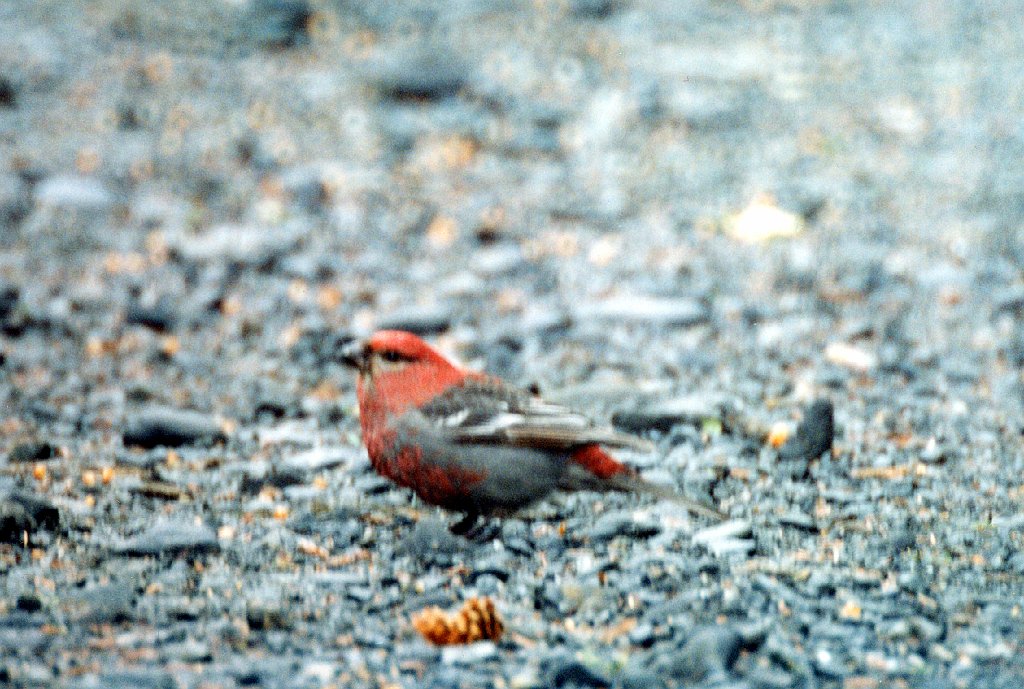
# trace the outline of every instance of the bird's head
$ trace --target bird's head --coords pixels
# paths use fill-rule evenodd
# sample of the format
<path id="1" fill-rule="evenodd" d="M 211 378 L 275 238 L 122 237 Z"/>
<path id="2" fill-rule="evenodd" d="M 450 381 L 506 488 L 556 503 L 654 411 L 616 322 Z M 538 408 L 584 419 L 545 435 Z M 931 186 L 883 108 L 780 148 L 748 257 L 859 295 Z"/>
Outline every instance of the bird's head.
<path id="1" fill-rule="evenodd" d="M 367 339 L 354 341 L 345 346 L 341 353 L 341 358 L 344 363 L 358 370 L 360 375 L 373 379 L 383 374 L 396 373 L 407 369 L 411 366 L 452 366 L 443 356 L 419 337 L 409 332 L 394 330 L 385 330 L 377 332 Z"/>
<path id="2" fill-rule="evenodd" d="M 419 337 L 409 332 L 394 330 L 383 330 L 375 333 L 367 339 L 350 343 L 342 350 L 342 362 L 358 370 L 359 377 L 359 392 L 361 404 L 365 395 L 372 394 L 385 398 L 387 406 L 394 412 L 400 403 L 420 404 L 443 392 L 447 387 L 462 380 L 467 374 Z"/>

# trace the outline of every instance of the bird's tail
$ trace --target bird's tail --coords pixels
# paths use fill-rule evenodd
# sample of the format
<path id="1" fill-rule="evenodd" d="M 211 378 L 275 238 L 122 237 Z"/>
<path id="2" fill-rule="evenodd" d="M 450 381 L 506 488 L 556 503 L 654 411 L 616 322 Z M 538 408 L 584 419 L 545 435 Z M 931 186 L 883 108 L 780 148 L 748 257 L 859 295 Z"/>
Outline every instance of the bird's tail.
<path id="1" fill-rule="evenodd" d="M 693 513 L 718 521 L 727 520 L 728 516 L 710 505 L 684 495 L 669 487 L 647 481 L 635 473 L 632 477 L 624 477 L 625 487 L 615 489 L 649 494 L 658 498 L 670 501 Z"/>
<path id="2" fill-rule="evenodd" d="M 632 468 L 619 462 L 595 445 L 591 445 L 578 449 L 571 457 L 572 464 L 560 482 L 559 489 L 571 490 L 615 491 L 645 493 L 673 502 L 693 513 L 719 521 L 726 520 L 727 516 L 711 506 L 690 498 L 670 488 L 645 480 Z"/>

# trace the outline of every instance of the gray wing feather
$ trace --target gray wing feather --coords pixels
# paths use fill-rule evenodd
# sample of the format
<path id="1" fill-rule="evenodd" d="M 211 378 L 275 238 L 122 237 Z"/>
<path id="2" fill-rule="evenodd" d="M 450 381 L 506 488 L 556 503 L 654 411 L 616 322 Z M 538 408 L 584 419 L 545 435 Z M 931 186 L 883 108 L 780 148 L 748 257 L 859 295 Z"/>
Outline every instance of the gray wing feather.
<path id="1" fill-rule="evenodd" d="M 474 380 L 469 396 L 477 407 L 471 412 L 464 409 L 454 409 L 444 400 L 439 401 L 435 408 L 438 413 L 431 414 L 431 409 L 425 410 L 433 423 L 454 442 L 484 444 L 495 443 L 552 450 L 567 449 L 593 444 L 644 451 L 650 451 L 653 447 L 650 443 L 637 437 L 619 432 L 609 426 L 595 424 L 590 418 L 560 406 L 548 403 L 515 388 Z"/>

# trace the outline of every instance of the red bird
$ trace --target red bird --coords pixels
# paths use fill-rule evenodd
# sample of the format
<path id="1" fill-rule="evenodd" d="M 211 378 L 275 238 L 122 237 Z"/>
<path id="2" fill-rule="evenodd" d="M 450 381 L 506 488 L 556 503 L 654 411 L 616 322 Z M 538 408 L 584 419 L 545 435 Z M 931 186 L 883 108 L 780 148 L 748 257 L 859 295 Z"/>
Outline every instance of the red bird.
<path id="1" fill-rule="evenodd" d="M 512 513 L 558 490 L 630 491 L 651 493 L 677 501 L 692 512 L 722 520 L 720 512 L 640 478 L 637 472 L 606 453 L 600 446 L 649 450 L 646 441 L 596 424 L 584 416 L 544 401 L 497 378 L 459 368 L 416 335 L 401 331 L 381 330 L 364 342 L 353 342 L 344 349 L 343 360 L 358 370 L 357 390 L 363 439 L 375 471 L 418 494 L 424 501 L 467 515 L 452 530 L 464 532 L 475 524 L 480 516 Z"/>

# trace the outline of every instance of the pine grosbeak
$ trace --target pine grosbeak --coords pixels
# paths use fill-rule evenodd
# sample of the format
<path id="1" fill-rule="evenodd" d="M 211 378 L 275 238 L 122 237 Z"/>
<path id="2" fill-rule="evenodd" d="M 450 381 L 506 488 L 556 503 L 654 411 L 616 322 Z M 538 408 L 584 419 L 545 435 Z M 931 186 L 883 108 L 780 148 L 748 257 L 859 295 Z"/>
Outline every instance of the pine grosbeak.
<path id="1" fill-rule="evenodd" d="M 651 493 L 676 501 L 695 513 L 719 519 L 723 516 L 713 509 L 647 481 L 604 451 L 600 447 L 650 449 L 644 440 L 595 424 L 584 416 L 543 401 L 496 378 L 457 367 L 415 334 L 387 329 L 378 332 L 364 342 L 349 343 L 343 354 L 344 362 L 358 369 L 357 392 L 363 438 L 371 463 L 378 473 L 416 492 L 425 502 L 467 514 L 452 530 L 467 530 L 480 516 L 509 514 L 542 498 L 555 490 L 631 491 Z"/>

